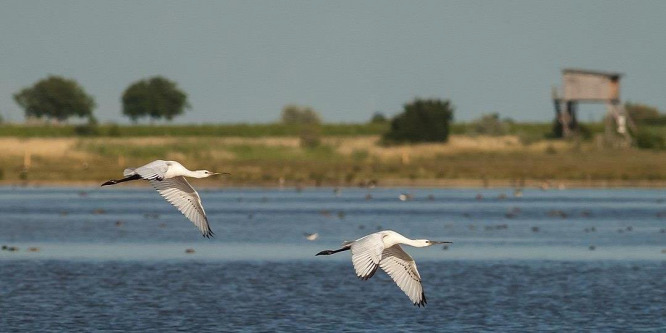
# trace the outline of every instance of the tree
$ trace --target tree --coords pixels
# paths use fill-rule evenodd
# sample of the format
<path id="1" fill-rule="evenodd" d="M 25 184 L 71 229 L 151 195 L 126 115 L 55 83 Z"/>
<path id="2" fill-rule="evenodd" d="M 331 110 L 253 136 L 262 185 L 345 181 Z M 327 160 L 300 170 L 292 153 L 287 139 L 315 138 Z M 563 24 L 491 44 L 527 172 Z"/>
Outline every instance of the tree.
<path id="1" fill-rule="evenodd" d="M 75 80 L 63 78 L 58 76 L 50 76 L 37 82 L 31 87 L 27 87 L 12 96 L 18 105 L 24 109 L 26 117 L 35 117 L 40 118 L 45 117 L 52 120 L 63 121 L 67 120 L 70 116 L 85 117 L 92 117 L 92 111 L 96 106 L 93 97 L 87 94 L 83 89 Z"/>
<path id="2" fill-rule="evenodd" d="M 301 147 L 310 149 L 318 147 L 321 142 L 321 119 L 317 112 L 312 108 L 307 106 L 301 106 L 290 104 L 282 108 L 281 120 L 284 124 L 297 126 L 299 131 L 300 145 Z"/>
<path id="3" fill-rule="evenodd" d="M 184 110 L 190 108 L 186 94 L 177 87 L 176 83 L 159 76 L 138 81 L 130 85 L 125 91 L 122 96 L 123 108 L 123 114 L 127 116 L 135 123 L 139 118 L 148 117 L 152 119 L 157 119 L 164 118 L 170 121 L 176 116 L 182 114 Z"/>
<path id="4" fill-rule="evenodd" d="M 412 102 L 404 105 L 404 112 L 398 115 L 392 119 L 390 129 L 384 136 L 384 141 L 389 142 L 447 142 L 449 134 L 449 125 L 453 118 L 454 108 L 449 100 L 429 99 L 421 99 L 417 98 Z"/>
<path id="5" fill-rule="evenodd" d="M 308 106 L 302 106 L 292 104 L 284 106 L 282 110 L 281 119 L 282 123 L 287 124 L 321 124 L 321 119 L 317 112 L 312 108 Z"/>
<path id="6" fill-rule="evenodd" d="M 660 115 L 659 110 L 655 107 L 639 103 L 633 103 L 627 102 L 624 107 L 628 114 L 630 118 L 636 122 L 643 122 L 657 119 Z"/>

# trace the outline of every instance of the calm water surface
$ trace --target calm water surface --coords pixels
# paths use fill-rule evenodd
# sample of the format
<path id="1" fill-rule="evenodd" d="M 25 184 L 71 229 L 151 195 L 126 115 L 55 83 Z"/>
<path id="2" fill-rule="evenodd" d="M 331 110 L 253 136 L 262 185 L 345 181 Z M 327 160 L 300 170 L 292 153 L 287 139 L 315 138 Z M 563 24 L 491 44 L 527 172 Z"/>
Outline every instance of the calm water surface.
<path id="1" fill-rule="evenodd" d="M 666 190 L 576 190 L 554 191 L 525 190 L 522 197 L 514 197 L 511 190 L 343 189 L 337 197 L 330 188 L 295 191 L 291 189 L 232 189 L 200 191 L 216 238 L 209 240 L 199 236 L 197 229 L 149 188 L 0 188 L 0 245 L 15 246 L 19 251 L 0 251 L 0 332 L 14 331 L 67 332 L 99 330 L 145 332 L 184 331 L 427 331 L 666 331 Z M 385 273 L 380 273 L 367 282 L 355 278 L 348 252 L 329 257 L 313 257 L 321 249 L 337 248 L 342 240 L 353 239 L 381 229 L 393 229 L 409 237 L 454 241 L 448 249 L 434 247 L 425 249 L 405 248 L 418 262 L 429 305 L 416 309 Z M 321 236 L 311 243 L 302 235 L 317 231 Z M 402 202 L 397 198 L 404 191 L 413 195 L 413 200 Z"/>

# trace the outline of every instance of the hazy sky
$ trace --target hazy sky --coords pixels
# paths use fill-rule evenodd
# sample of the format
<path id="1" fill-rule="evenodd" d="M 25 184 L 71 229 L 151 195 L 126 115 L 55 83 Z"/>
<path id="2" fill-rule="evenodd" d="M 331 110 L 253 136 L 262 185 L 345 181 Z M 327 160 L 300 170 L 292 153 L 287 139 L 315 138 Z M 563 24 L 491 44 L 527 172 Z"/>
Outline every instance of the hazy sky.
<path id="1" fill-rule="evenodd" d="M 134 81 L 159 74 L 175 81 L 188 94 L 192 109 L 175 121 L 181 123 L 228 122 L 269 122 L 277 119 L 284 104 L 293 103 L 313 106 L 327 122 L 359 122 L 368 120 L 375 110 L 390 115 L 400 112 L 403 104 L 418 96 L 453 100 L 456 120 L 469 120 L 494 111 L 517 120 L 548 121 L 554 116 L 550 98 L 551 85 L 560 85 L 562 68 L 571 67 L 623 72 L 622 99 L 654 105 L 666 112 L 666 1 L 286 1 L 18 1 L 3 1 L 0 12 L 0 114 L 11 121 L 23 121 L 23 112 L 15 103 L 11 94 L 51 74 L 76 79 L 98 102 L 94 112 L 101 121 L 128 122 L 121 114 L 120 94 Z M 582 108 L 581 120 L 601 117 L 603 108 Z"/>

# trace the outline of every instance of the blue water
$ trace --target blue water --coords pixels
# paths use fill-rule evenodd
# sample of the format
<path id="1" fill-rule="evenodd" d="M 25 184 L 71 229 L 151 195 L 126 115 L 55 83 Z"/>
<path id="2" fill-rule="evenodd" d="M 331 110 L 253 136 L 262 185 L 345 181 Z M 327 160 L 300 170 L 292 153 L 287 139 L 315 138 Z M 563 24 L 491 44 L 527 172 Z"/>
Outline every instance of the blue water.
<path id="1" fill-rule="evenodd" d="M 143 332 L 186 331 L 352 331 L 580 331 L 666 331 L 666 192 L 658 190 L 575 190 L 553 191 L 525 190 L 519 199 L 506 189 L 343 189 L 337 197 L 331 189 L 228 189 L 199 191 L 216 237 L 210 240 L 199 236 L 197 229 L 149 188 L 4 188 L 0 188 L 0 244 L 19 248 L 15 251 L 0 251 L 0 332 L 17 331 L 53 332 L 96 331 Z M 368 281 L 356 280 L 348 252 L 326 257 L 313 257 L 320 250 L 337 248 L 343 240 L 354 239 L 381 229 L 393 229 L 409 237 L 454 241 L 450 247 L 405 248 L 417 262 L 428 301 L 426 308 L 416 308 L 385 274 L 379 273 Z M 402 202 L 397 198 L 402 191 L 412 193 L 414 200 Z M 320 238 L 309 242 L 302 235 L 318 231 Z"/>

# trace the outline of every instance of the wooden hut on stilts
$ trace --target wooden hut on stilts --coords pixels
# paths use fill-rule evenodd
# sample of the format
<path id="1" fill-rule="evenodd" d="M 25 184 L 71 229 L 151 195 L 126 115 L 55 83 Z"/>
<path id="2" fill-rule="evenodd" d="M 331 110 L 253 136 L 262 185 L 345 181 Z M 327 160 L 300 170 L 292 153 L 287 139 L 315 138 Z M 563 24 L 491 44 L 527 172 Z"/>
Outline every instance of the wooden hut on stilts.
<path id="1" fill-rule="evenodd" d="M 559 93 L 555 87 L 552 96 L 557 120 L 561 125 L 563 138 L 575 136 L 578 128 L 577 111 L 579 103 L 605 103 L 607 111 L 605 133 L 605 141 L 617 145 L 626 146 L 632 143 L 627 127 L 635 129 L 633 124 L 620 100 L 620 83 L 621 73 L 596 71 L 579 69 L 562 69 L 562 87 Z"/>

